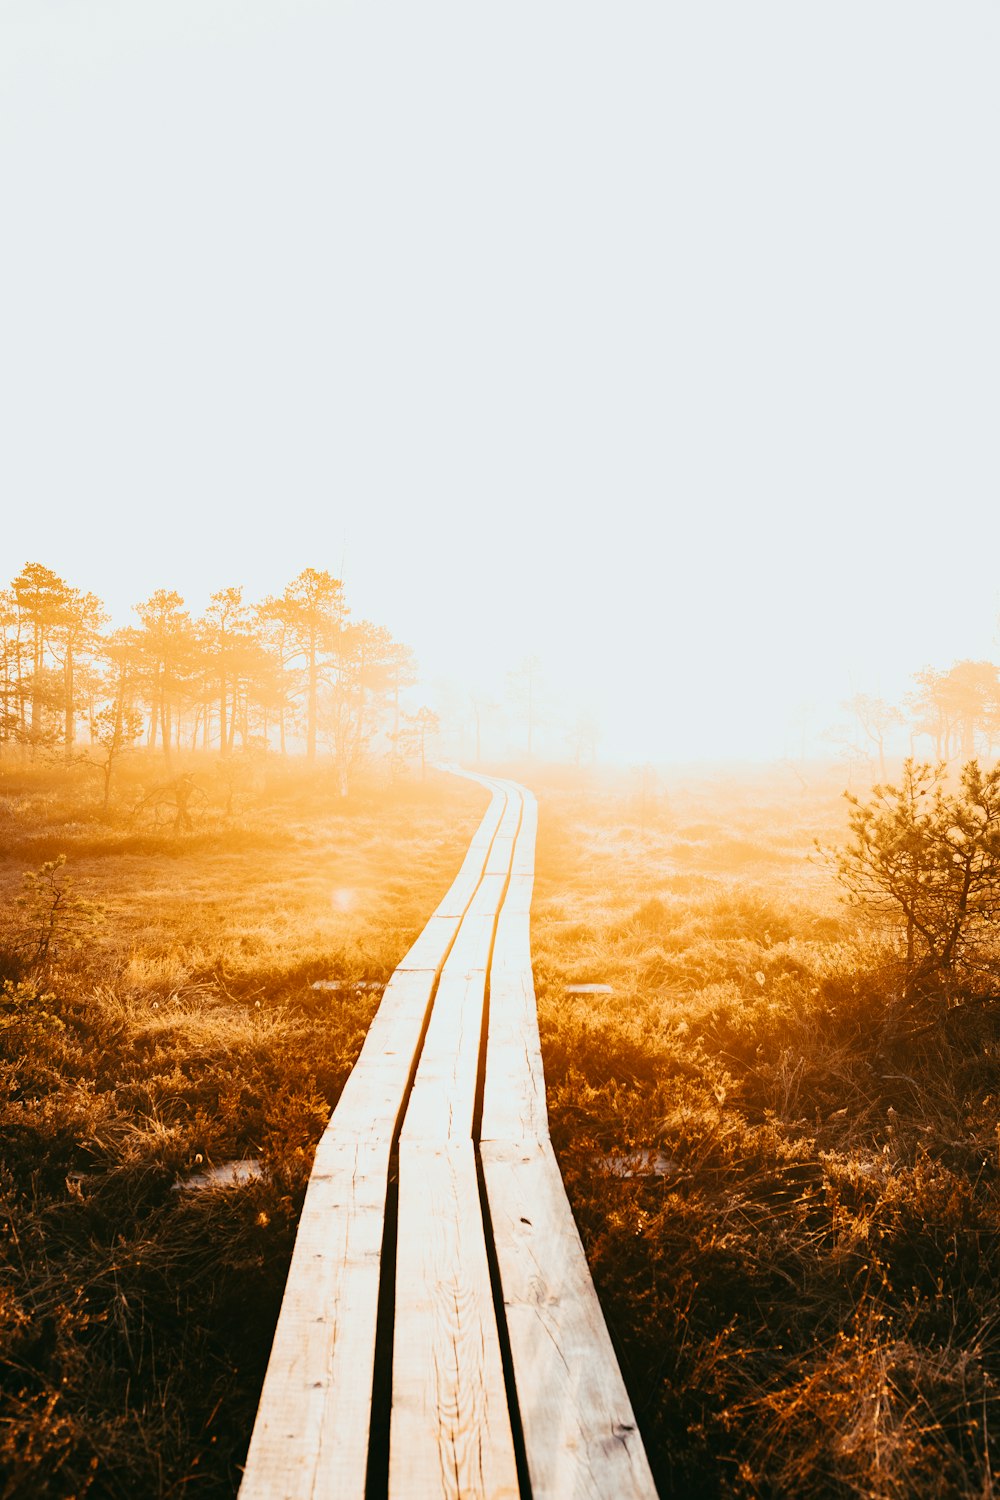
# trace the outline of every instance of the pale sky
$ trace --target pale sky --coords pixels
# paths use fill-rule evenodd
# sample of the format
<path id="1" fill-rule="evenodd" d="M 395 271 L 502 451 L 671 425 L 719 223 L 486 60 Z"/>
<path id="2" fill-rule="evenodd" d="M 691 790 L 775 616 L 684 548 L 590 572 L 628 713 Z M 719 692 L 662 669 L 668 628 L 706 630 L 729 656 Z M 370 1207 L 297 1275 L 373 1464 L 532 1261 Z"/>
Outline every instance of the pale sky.
<path id="1" fill-rule="evenodd" d="M 780 754 L 803 703 L 821 728 L 853 689 L 897 695 L 918 667 L 995 654 L 1000 594 L 1000 6 L 990 3 L 766 3 L 600 3 L 338 3 L 300 0 L 0 0 L 0 481 L 2 582 L 32 558 L 105 597 L 119 621 L 157 586 L 176 587 L 199 610 L 212 589 L 240 581 L 257 598 L 309 565 L 344 571 L 351 604 L 415 647 L 427 677 L 493 685 L 531 649 L 566 700 L 591 702 L 604 721 L 604 754 L 654 759 Z"/>

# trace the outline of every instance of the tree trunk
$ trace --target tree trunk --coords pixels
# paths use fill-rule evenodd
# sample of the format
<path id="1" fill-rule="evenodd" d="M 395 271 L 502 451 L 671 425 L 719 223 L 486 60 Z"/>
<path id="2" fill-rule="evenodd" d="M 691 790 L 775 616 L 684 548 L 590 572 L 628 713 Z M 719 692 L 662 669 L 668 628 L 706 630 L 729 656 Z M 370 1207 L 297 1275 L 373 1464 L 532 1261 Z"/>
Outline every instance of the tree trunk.
<path id="1" fill-rule="evenodd" d="M 972 758 L 975 752 L 974 739 L 974 723 L 972 719 L 968 718 L 962 722 L 962 753 L 963 757 L 966 761 Z"/>
<path id="2" fill-rule="evenodd" d="M 73 757 L 75 740 L 74 667 L 72 643 L 67 634 L 64 663 L 64 727 L 65 759 L 68 763 Z"/>
<path id="3" fill-rule="evenodd" d="M 33 668 L 31 702 L 30 737 L 32 741 L 36 741 L 41 727 L 41 678 L 43 662 L 43 642 L 41 628 L 36 625 L 34 631 L 33 654 Z"/>
<path id="4" fill-rule="evenodd" d="M 171 730 L 169 710 L 164 682 L 161 676 L 159 690 L 160 724 L 160 734 L 166 762 L 169 768 L 171 761 Z"/>
<path id="5" fill-rule="evenodd" d="M 309 641 L 308 660 L 307 725 L 307 761 L 312 765 L 316 758 L 318 677 L 317 666 L 317 651 L 315 635 Z"/>

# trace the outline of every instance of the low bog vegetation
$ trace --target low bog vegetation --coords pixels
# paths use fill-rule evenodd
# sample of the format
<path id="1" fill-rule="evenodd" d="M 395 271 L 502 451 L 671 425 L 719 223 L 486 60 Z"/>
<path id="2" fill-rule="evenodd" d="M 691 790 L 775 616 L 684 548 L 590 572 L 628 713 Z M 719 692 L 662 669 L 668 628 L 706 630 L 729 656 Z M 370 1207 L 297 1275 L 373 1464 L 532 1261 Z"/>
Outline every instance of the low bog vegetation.
<path id="1" fill-rule="evenodd" d="M 956 942 L 935 981 L 926 943 L 898 940 L 840 899 L 833 869 L 814 845 L 843 845 L 849 825 L 839 782 L 773 773 L 657 788 L 651 779 L 543 783 L 533 945 L 552 1129 L 563 1172 L 663 1496 L 990 1496 L 1000 1427 L 1000 1011 L 993 996 L 988 884 L 973 941 Z M 200 790 L 188 830 L 149 810 L 143 758 L 134 758 L 119 791 L 140 816 L 104 815 L 75 771 L 5 770 L 0 795 L 0 1496 L 232 1496 L 249 1437 L 314 1145 L 358 1053 L 379 989 L 454 875 L 481 810 L 482 794 L 457 780 L 352 793 L 277 769 L 193 767 Z M 250 1156 L 260 1173 L 225 1190 L 179 1191 L 191 1172 Z M 962 828 L 953 822 L 920 918 L 954 888 Z M 611 996 L 566 992 L 585 982 L 611 984 Z"/>
<path id="2" fill-rule="evenodd" d="M 848 816 L 834 782 L 807 787 L 770 773 L 736 783 L 692 783 L 638 807 L 614 789 L 549 789 L 542 800 L 533 943 L 552 1131 L 571 1198 L 661 1491 L 666 1496 L 983 1496 L 992 1494 L 1000 1426 L 1000 1003 L 992 995 L 990 932 L 981 932 L 976 976 L 936 986 L 907 967 L 906 947 L 839 901 L 832 870 L 814 855 L 814 844 L 843 842 Z M 611 983 L 612 996 L 567 996 L 568 984 Z"/>
<path id="3" fill-rule="evenodd" d="M 322 780 L 278 773 L 247 788 L 234 807 L 207 768 L 195 772 L 207 790 L 186 831 L 99 821 L 62 773 L 7 769 L 0 786 L 5 844 L 0 873 L 0 1494 L 6 1497 L 233 1495 L 248 1441 L 315 1143 L 351 1069 L 385 981 L 453 877 L 480 813 L 481 793 L 457 780 L 356 793 L 346 802 Z M 190 1172 L 244 1156 L 260 1161 L 260 1177 L 224 1191 L 179 1191 Z M 340 991 L 311 989 L 313 980 L 343 983 Z"/>

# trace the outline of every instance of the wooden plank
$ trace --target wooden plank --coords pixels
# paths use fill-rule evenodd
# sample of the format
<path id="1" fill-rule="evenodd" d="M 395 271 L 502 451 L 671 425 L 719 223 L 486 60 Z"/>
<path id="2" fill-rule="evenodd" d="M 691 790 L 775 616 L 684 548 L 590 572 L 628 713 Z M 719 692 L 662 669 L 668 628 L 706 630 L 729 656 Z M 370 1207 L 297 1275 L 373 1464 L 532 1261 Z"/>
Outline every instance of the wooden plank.
<path id="1" fill-rule="evenodd" d="M 388 1140 L 393 1134 L 402 1104 L 435 979 L 434 970 L 403 972 L 397 970 L 392 976 L 367 1034 L 359 1057 L 347 1080 L 318 1151 L 322 1152 L 326 1135 L 338 1143 L 342 1140 Z"/>
<path id="2" fill-rule="evenodd" d="M 476 890 L 509 800 L 504 790 L 487 783 L 492 798 L 454 883 L 407 958 L 390 979 L 359 1056 L 317 1149 L 240 1491 L 244 1500 L 363 1500 L 366 1480 L 379 1285 L 391 1146 L 436 977 Z"/>
<path id="3" fill-rule="evenodd" d="M 480 972 L 485 976 L 489 961 L 498 909 L 502 900 L 505 881 L 501 874 L 486 875 L 464 918 L 444 971 Z"/>
<path id="4" fill-rule="evenodd" d="M 474 1150 L 470 1139 L 439 1147 L 400 1143 L 400 1186 L 389 1478 L 389 1500 L 518 1500 L 519 1488 L 480 1207 Z"/>
<path id="5" fill-rule="evenodd" d="M 513 875 L 525 875 L 534 880 L 538 818 L 537 799 L 527 789 L 522 789 L 523 807 L 521 827 L 519 832 L 512 870 Z"/>
<path id="6" fill-rule="evenodd" d="M 497 862 L 492 856 L 480 885 L 472 900 L 442 972 L 402 1130 L 402 1140 L 442 1143 L 450 1139 L 471 1138 L 482 1035 L 486 974 L 498 911 L 502 901 L 509 870 L 495 868 Z M 513 854 L 513 832 L 505 836 L 502 828 L 517 830 L 520 797 L 512 791 L 494 847 L 503 840 L 502 853 L 509 867 Z"/>
<path id="7" fill-rule="evenodd" d="M 537 800 L 525 790 L 520 827 L 511 862 L 512 871 L 507 894 L 498 922 L 490 972 L 490 1012 L 481 1133 L 482 1140 L 518 1141 L 548 1138 L 548 1128 L 544 1078 L 531 964 L 529 929 L 537 823 Z"/>
<path id="8" fill-rule="evenodd" d="M 322 1169 L 311 1177 L 298 1229 L 289 1276 L 240 1489 L 240 1500 L 340 1500 L 364 1497 L 389 1146 L 388 1141 L 373 1147 L 346 1146 L 326 1154 Z"/>
<path id="9" fill-rule="evenodd" d="M 501 874 L 505 880 L 509 876 L 515 842 L 521 822 L 524 796 L 523 789 L 513 782 L 500 782 L 499 786 L 503 789 L 506 799 L 505 805 L 485 868 L 486 874 Z"/>
<path id="10" fill-rule="evenodd" d="M 462 942 L 457 963 L 469 952 L 477 922 L 481 924 L 481 886 L 487 882 L 483 870 L 507 807 L 507 794 L 496 789 L 460 872 L 442 906 L 464 901 L 458 916 L 442 916 L 439 908 L 390 980 L 327 1131 L 337 1138 L 377 1139 L 395 1132 L 437 971 L 441 969 L 450 944 Z M 466 932 L 468 917 L 474 918 Z"/>
<path id="11" fill-rule="evenodd" d="M 481 1134 L 482 1141 L 535 1141 L 547 1138 L 548 1128 L 544 1075 L 531 971 L 529 967 L 492 969 L 490 984 L 490 1013 Z"/>
<path id="12" fill-rule="evenodd" d="M 429 970 L 433 973 L 439 967 L 443 956 L 458 931 L 462 918 L 461 912 L 452 916 L 434 913 L 398 966 L 396 972 L 421 971 Z"/>
<path id="13" fill-rule="evenodd" d="M 431 1497 L 518 1497 L 519 1489 L 481 1209 L 472 1132 L 483 1021 L 486 975 L 496 920 L 504 896 L 520 815 L 520 794 L 512 787 L 483 877 L 443 969 L 401 1135 L 393 1387 L 389 1466 L 389 1500 Z"/>
<path id="14" fill-rule="evenodd" d="M 484 969 L 465 974 L 446 968 L 442 976 L 401 1133 L 401 1141 L 442 1143 L 452 1138 L 471 1139 L 482 1028 L 485 981 Z"/>
<path id="15" fill-rule="evenodd" d="M 514 1145 L 483 1141 L 481 1152 L 533 1500 L 656 1500 L 656 1490 L 555 1158 L 547 1142 Z"/>
<path id="16" fill-rule="evenodd" d="M 498 922 L 490 973 L 490 1014 L 480 1148 L 533 1500 L 654 1500 L 656 1490 L 548 1136 L 543 1070 L 531 965 L 529 915 L 534 873 L 537 809 L 534 798 L 525 793 L 521 827 L 514 852 L 508 894 Z"/>
<path id="17" fill-rule="evenodd" d="M 534 798 L 514 784 L 474 775 L 492 798 L 457 880 L 387 987 L 362 1053 L 317 1151 L 241 1494 L 247 1500 L 364 1500 L 381 1256 L 391 1144 L 436 979 L 437 991 L 400 1139 L 400 1173 L 389 1473 L 390 1500 L 470 1496 L 515 1500 L 519 1491 L 472 1135 L 487 967 L 489 963 L 490 1020 L 480 1149 L 534 1500 L 645 1500 L 656 1493 L 547 1135 L 544 1087 L 531 968 L 529 924 L 537 814 Z"/>
<path id="18" fill-rule="evenodd" d="M 449 890 L 436 909 L 434 916 L 461 916 L 473 893 L 483 870 L 490 846 L 496 834 L 505 811 L 508 799 L 507 791 L 492 779 L 475 777 L 491 794 L 490 803 L 471 843 L 459 872 Z"/>
<path id="19" fill-rule="evenodd" d="M 506 812 L 509 799 L 507 792 L 484 778 L 477 778 L 491 791 L 491 801 L 453 884 L 398 967 L 403 971 L 428 968 L 439 968 L 449 944 L 453 941 L 470 904 L 476 897 L 485 872 L 491 868 L 486 862 L 490 857 Z"/>
<path id="20" fill-rule="evenodd" d="M 531 876 L 522 874 L 511 874 L 508 891 L 504 906 L 504 913 L 515 912 L 527 917 L 529 913 L 533 890 L 533 880 Z"/>

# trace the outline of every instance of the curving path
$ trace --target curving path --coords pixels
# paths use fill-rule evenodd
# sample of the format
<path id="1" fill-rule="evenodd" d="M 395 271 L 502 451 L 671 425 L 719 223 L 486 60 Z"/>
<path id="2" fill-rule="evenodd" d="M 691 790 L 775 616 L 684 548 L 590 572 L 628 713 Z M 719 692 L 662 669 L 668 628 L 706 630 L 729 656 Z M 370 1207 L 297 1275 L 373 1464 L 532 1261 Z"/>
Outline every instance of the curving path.
<path id="1" fill-rule="evenodd" d="M 513 782 L 463 772 L 488 790 L 491 800 L 456 880 L 390 981 L 359 1057 L 317 1150 L 240 1492 L 243 1500 L 439 1500 L 447 1497 L 535 1500 L 639 1500 L 656 1492 L 549 1140 L 529 945 L 537 808 L 532 794 Z"/>

